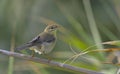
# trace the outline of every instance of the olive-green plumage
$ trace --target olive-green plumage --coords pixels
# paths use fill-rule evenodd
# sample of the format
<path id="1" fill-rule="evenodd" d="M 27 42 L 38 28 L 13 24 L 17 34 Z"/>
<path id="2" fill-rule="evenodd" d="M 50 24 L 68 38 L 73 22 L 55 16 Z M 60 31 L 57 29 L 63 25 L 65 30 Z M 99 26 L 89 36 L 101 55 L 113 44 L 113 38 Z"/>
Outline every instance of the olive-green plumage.
<path id="1" fill-rule="evenodd" d="M 48 25 L 42 33 L 41 33 L 36 37 L 29 42 L 17 48 L 16 49 L 16 50 L 20 50 L 30 48 L 30 50 L 34 50 L 36 53 L 43 54 L 47 54 L 51 52 L 54 47 L 56 43 L 56 37 L 57 39 L 56 34 L 56 30 L 58 29 L 58 25 Z"/>

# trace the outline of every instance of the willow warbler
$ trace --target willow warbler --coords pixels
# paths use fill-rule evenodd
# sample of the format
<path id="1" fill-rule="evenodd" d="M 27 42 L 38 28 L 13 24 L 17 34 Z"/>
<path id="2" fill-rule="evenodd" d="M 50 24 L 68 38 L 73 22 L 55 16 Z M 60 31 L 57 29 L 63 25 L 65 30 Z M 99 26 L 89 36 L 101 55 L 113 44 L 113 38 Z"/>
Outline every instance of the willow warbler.
<path id="1" fill-rule="evenodd" d="M 57 39 L 56 34 L 56 32 L 59 26 L 57 25 L 48 25 L 42 33 L 41 33 L 37 36 L 27 43 L 21 46 L 16 48 L 16 50 L 20 50 L 29 48 L 29 49 L 34 51 L 35 52 L 39 54 L 46 54 L 50 53 L 53 49 L 56 43 L 56 37 Z"/>

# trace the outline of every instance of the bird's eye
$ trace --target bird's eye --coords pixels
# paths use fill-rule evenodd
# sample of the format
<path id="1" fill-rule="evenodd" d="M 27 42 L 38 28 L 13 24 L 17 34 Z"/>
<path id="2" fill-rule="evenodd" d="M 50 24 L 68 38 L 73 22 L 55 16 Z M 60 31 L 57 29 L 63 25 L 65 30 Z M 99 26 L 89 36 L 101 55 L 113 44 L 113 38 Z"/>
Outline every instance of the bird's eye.
<path id="1" fill-rule="evenodd" d="M 51 29 L 54 29 L 54 27 L 51 27 Z"/>

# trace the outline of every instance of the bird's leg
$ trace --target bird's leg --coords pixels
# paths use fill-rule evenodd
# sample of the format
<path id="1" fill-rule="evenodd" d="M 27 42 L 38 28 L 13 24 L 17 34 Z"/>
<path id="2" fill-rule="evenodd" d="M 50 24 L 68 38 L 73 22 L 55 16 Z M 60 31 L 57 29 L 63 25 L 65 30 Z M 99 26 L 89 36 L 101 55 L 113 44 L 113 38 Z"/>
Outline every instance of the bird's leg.
<path id="1" fill-rule="evenodd" d="M 43 51 L 43 57 L 44 57 L 49 60 L 48 61 L 49 63 L 52 59 L 47 53 L 46 55 Z"/>
<path id="2" fill-rule="evenodd" d="M 48 59 L 48 64 L 51 60 L 52 62 L 52 58 L 47 55 L 44 56 Z"/>
<path id="3" fill-rule="evenodd" d="M 31 57 L 34 57 L 35 53 L 32 49 L 32 52 Z"/>

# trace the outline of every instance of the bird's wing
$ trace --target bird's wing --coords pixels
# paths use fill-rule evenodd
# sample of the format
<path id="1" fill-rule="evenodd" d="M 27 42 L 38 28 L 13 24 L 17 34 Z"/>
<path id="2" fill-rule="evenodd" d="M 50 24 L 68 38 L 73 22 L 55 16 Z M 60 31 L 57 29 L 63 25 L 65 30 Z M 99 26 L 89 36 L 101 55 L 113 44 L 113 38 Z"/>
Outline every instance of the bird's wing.
<path id="1" fill-rule="evenodd" d="M 38 43 L 40 44 L 41 42 L 41 38 L 42 37 L 38 36 L 34 38 L 29 42 L 28 41 L 28 45 L 29 43 L 33 45 L 34 45 Z"/>
<path id="2" fill-rule="evenodd" d="M 44 41 L 48 43 L 54 42 L 56 38 L 55 37 L 51 37 L 47 39 Z"/>
<path id="3" fill-rule="evenodd" d="M 14 49 L 17 50 L 21 50 L 26 49 L 32 46 L 33 45 L 27 43 L 25 44 L 20 46 Z"/>
<path id="4" fill-rule="evenodd" d="M 39 44 L 39 46 L 41 42 L 40 37 L 41 36 L 38 36 L 32 39 L 32 40 L 27 43 L 16 48 L 14 49 L 17 50 L 21 50 L 26 49 L 35 45 Z"/>
<path id="5" fill-rule="evenodd" d="M 55 41 L 56 39 L 56 38 L 53 34 L 45 33 L 47 34 L 43 34 L 41 38 L 42 43 L 45 42 L 50 43 Z"/>
<path id="6" fill-rule="evenodd" d="M 32 40 L 25 44 L 21 46 L 16 48 L 16 50 L 21 50 L 26 49 L 33 46 L 37 46 L 38 45 L 39 46 L 43 43 L 47 43 L 45 42 L 49 43 L 54 42 L 56 38 L 55 37 L 54 35 L 47 33 L 41 33 L 41 35 L 39 35 L 36 37 L 32 39 Z"/>

